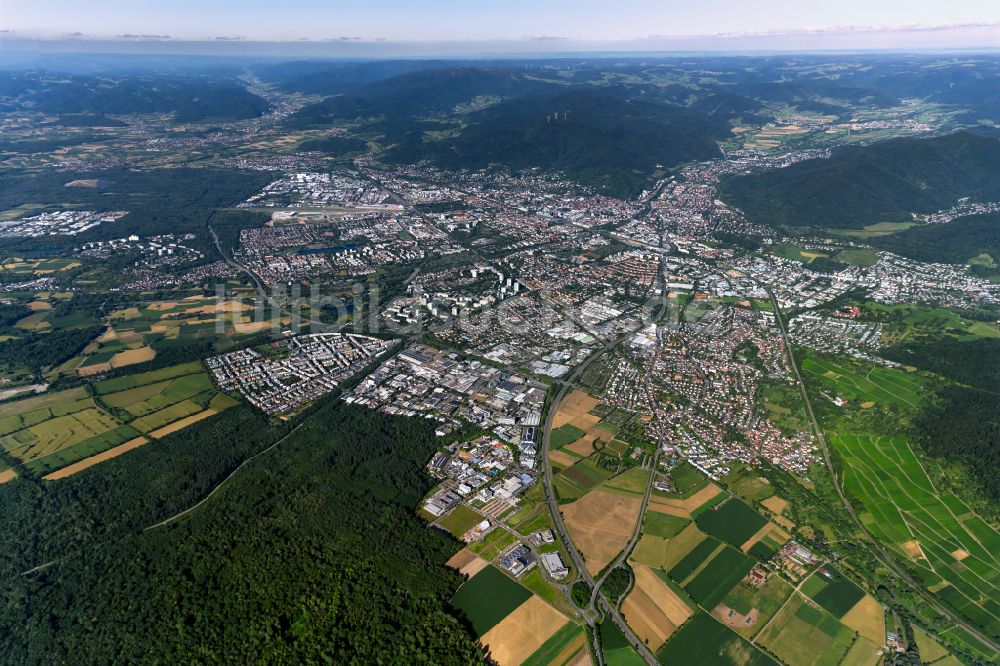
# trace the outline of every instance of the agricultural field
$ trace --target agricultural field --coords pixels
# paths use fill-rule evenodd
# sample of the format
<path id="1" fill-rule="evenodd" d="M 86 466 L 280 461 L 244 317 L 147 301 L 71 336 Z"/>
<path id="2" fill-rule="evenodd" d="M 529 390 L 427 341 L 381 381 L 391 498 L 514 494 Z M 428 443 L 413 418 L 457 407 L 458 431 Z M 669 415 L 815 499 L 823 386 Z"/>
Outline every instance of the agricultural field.
<path id="1" fill-rule="evenodd" d="M 768 622 L 793 592 L 793 588 L 779 576 L 771 575 L 763 585 L 758 588 L 742 585 L 734 586 L 713 610 L 713 615 L 722 622 L 746 638 L 752 639 Z"/>
<path id="2" fill-rule="evenodd" d="M 147 441 L 142 435 L 158 438 L 236 404 L 234 400 L 216 391 L 200 363 L 194 362 L 145 373 L 126 376 L 92 384 L 93 396 L 83 387 L 33 397 L 4 404 L 0 409 L 0 447 L 31 473 L 51 479 L 61 478 L 126 452 Z M 53 472 L 64 469 L 68 470 L 60 475 Z"/>
<path id="3" fill-rule="evenodd" d="M 553 635 L 522 663 L 522 666 L 568 666 L 572 664 L 579 664 L 578 657 L 582 656 L 585 661 L 581 663 L 589 665 L 590 661 L 589 649 L 586 643 L 586 635 L 583 629 L 572 622 L 568 622 L 557 631 Z"/>
<path id="4" fill-rule="evenodd" d="M 705 608 L 714 608 L 753 568 L 755 561 L 737 550 L 730 547 L 725 547 L 714 555 L 701 570 L 691 577 L 683 586 L 686 592 L 700 605 Z"/>
<path id="5" fill-rule="evenodd" d="M 467 581 L 458 589 L 451 601 L 452 605 L 462 612 L 477 636 L 483 636 L 532 596 L 528 590 L 508 577 L 495 567 L 490 564 Z"/>
<path id="6" fill-rule="evenodd" d="M 622 549 L 631 535 L 639 515 L 642 499 L 613 493 L 599 489 L 595 489 L 580 499 L 561 507 L 566 527 L 571 538 L 585 559 L 588 571 L 595 574 L 605 567 Z"/>
<path id="7" fill-rule="evenodd" d="M 732 498 L 701 513 L 696 518 L 697 526 L 704 532 L 737 547 L 741 546 L 768 524 L 767 520 L 744 502 L 736 498 Z"/>
<path id="8" fill-rule="evenodd" d="M 626 597 L 621 607 L 622 612 L 629 625 L 636 633 L 655 652 L 671 635 L 693 615 L 693 610 L 684 599 L 680 596 L 648 566 L 637 564 L 633 566 L 635 585 Z"/>
<path id="9" fill-rule="evenodd" d="M 630 645 L 626 637 L 611 620 L 605 619 L 598 627 L 605 664 L 609 666 L 642 666 L 646 663 Z"/>
<path id="10" fill-rule="evenodd" d="M 564 615 L 537 596 L 531 596 L 491 629 L 480 636 L 480 640 L 488 649 L 492 659 L 501 666 L 521 664 L 539 649 L 563 627 L 571 624 Z"/>
<path id="11" fill-rule="evenodd" d="M 797 666 L 837 666 L 847 655 L 855 641 L 854 633 L 826 611 L 813 605 L 796 592 L 755 639 L 785 663 Z"/>
<path id="12" fill-rule="evenodd" d="M 865 595 L 864 591 L 833 567 L 826 564 L 806 580 L 801 589 L 803 593 L 838 619 L 843 618 Z"/>
<path id="13" fill-rule="evenodd" d="M 609 471 L 599 467 L 588 459 L 583 459 L 557 473 L 553 480 L 555 489 L 558 497 L 564 500 L 581 498 L 612 474 Z"/>
<path id="14" fill-rule="evenodd" d="M 1000 635 L 1000 534 L 952 493 L 938 492 L 904 436 L 885 437 L 845 434 L 833 434 L 828 438 L 844 461 L 844 487 L 847 493 L 858 500 L 864 508 L 860 517 L 870 531 L 919 574 L 921 582 L 959 612 L 993 635 Z"/>
<path id="15" fill-rule="evenodd" d="M 842 360 L 836 361 L 808 353 L 801 362 L 802 368 L 808 377 L 812 378 L 824 386 L 835 391 L 838 396 L 854 401 L 860 402 L 862 407 L 869 407 L 877 405 L 891 405 L 907 408 L 917 408 L 922 400 L 922 391 L 926 382 L 920 376 L 900 370 L 877 366 L 862 368 L 855 364 Z"/>
<path id="16" fill-rule="evenodd" d="M 704 612 L 700 610 L 686 623 L 680 629 L 656 654 L 658 661 L 663 664 L 703 664 L 725 666 L 778 666 L 774 659 Z"/>

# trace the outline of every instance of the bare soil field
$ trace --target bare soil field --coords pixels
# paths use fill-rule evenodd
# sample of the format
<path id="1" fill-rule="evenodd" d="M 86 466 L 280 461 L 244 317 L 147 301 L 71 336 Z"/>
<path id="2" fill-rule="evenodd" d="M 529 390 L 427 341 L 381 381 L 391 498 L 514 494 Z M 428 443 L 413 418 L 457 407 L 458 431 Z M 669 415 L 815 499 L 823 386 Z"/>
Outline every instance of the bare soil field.
<path id="1" fill-rule="evenodd" d="M 470 578 L 490 564 L 468 549 L 463 548 L 445 563 L 446 565 L 458 571 L 462 574 Z"/>
<path id="2" fill-rule="evenodd" d="M 72 464 L 42 477 L 45 480 L 55 480 L 68 477 L 92 466 L 123 454 L 149 442 L 145 437 L 138 437 L 129 441 L 90 457 Z"/>
<path id="3" fill-rule="evenodd" d="M 567 622 L 568 619 L 537 596 L 532 596 L 480 638 L 482 643 L 488 647 L 492 659 L 501 666 L 518 666 L 532 654 Z"/>
<path id="4" fill-rule="evenodd" d="M 594 490 L 578 500 L 562 507 L 563 516 L 571 538 L 585 558 L 588 571 L 595 574 L 605 567 L 621 550 L 627 542 L 635 526 L 642 503 L 641 498 L 623 496 L 600 490 Z"/>
<path id="5" fill-rule="evenodd" d="M 146 346 L 135 349 L 129 349 L 117 353 L 111 358 L 110 363 L 111 368 L 118 368 L 139 363 L 150 361 L 155 358 L 156 352 L 151 347 Z"/>
<path id="6" fill-rule="evenodd" d="M 0 484 L 8 482 L 14 479 L 17 475 L 14 469 L 7 469 L 0 472 Z"/>
<path id="7" fill-rule="evenodd" d="M 580 390 L 574 390 L 563 400 L 553 419 L 552 428 L 556 429 L 569 422 L 585 431 L 589 430 L 600 419 L 587 413 L 599 404 L 599 400 Z M 585 427 L 573 422 L 581 418 L 587 425 Z"/>

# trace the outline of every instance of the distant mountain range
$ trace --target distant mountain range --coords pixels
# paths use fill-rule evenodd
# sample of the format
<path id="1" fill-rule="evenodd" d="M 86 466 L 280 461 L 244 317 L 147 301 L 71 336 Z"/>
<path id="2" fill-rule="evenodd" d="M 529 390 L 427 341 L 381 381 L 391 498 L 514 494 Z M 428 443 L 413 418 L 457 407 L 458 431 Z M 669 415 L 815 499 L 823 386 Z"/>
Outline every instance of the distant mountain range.
<path id="1" fill-rule="evenodd" d="M 266 101 L 232 80 L 211 78 L 144 76 L 107 78 L 31 71 L 31 72 L 0 72 L 0 100 L 15 105 L 19 108 L 60 115 L 89 114 L 172 113 L 177 121 L 189 122 L 207 119 L 241 119 L 259 116 L 270 107 Z"/>

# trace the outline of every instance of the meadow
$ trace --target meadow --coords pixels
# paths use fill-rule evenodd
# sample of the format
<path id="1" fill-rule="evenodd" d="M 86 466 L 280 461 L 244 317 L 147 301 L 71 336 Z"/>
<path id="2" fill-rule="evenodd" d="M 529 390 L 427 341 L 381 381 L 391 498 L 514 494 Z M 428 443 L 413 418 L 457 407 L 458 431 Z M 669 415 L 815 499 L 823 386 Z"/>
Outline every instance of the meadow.
<path id="1" fill-rule="evenodd" d="M 674 634 L 671 638 L 656 654 L 658 661 L 663 664 L 711 664 L 723 666 L 777 666 L 777 661 L 704 612 L 698 612 Z"/>

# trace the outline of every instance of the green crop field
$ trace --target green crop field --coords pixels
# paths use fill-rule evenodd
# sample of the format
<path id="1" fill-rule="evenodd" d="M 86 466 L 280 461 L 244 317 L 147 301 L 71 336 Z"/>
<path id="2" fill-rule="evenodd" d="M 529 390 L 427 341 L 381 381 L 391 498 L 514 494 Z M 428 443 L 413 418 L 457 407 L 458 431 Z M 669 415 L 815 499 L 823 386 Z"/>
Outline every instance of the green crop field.
<path id="1" fill-rule="evenodd" d="M 937 491 L 904 436 L 884 437 L 860 435 L 832 434 L 830 440 L 844 461 L 844 489 L 865 507 L 861 518 L 874 535 L 889 546 L 916 571 L 925 585 L 938 589 L 944 581 L 949 585 L 937 591 L 938 595 L 959 612 L 993 635 L 1000 635 L 1000 535 L 952 493 Z"/>
<path id="2" fill-rule="evenodd" d="M 25 464 L 25 468 L 38 475 L 43 475 L 102 452 L 137 437 L 139 433 L 128 425 L 123 425 L 59 450 L 49 455 L 35 459 Z"/>
<path id="3" fill-rule="evenodd" d="M 551 430 L 550 441 L 551 448 L 557 449 L 567 445 L 579 439 L 584 436 L 586 432 L 570 424 L 566 424 L 552 431 Z"/>
<path id="4" fill-rule="evenodd" d="M 192 400 L 184 400 L 132 421 L 130 425 L 142 433 L 147 433 L 194 414 L 202 411 L 203 407 Z"/>
<path id="5" fill-rule="evenodd" d="M 820 571 L 813 574 L 803 587 L 803 592 L 821 606 L 837 618 L 842 618 L 864 595 L 864 591 L 851 581 L 845 577 L 834 567 L 827 565 Z"/>
<path id="6" fill-rule="evenodd" d="M 683 581 L 698 569 L 698 567 L 705 563 L 708 559 L 721 545 L 719 541 L 712 537 L 707 537 L 695 546 L 674 566 L 667 572 L 671 578 L 679 583 Z"/>
<path id="7" fill-rule="evenodd" d="M 731 498 L 726 502 L 706 511 L 701 512 L 695 520 L 700 530 L 735 546 L 739 547 L 760 530 L 768 521 L 747 504 L 737 498 Z"/>
<path id="8" fill-rule="evenodd" d="M 717 554 L 684 588 L 693 599 L 704 608 L 713 609 L 746 575 L 752 568 L 755 562 L 737 549 L 726 547 Z"/>
<path id="9" fill-rule="evenodd" d="M 610 619 L 605 619 L 598 627 L 601 638 L 601 644 L 605 663 L 609 666 L 642 666 L 646 663 L 631 646 L 625 636 Z"/>
<path id="10" fill-rule="evenodd" d="M 642 529 L 643 533 L 668 539 L 676 535 L 690 523 L 688 519 L 654 511 L 647 511 L 645 515 Z"/>
<path id="11" fill-rule="evenodd" d="M 528 599 L 532 595 L 528 590 L 508 577 L 493 565 L 489 565 L 467 581 L 458 589 L 451 601 L 452 605 L 463 613 L 477 636 L 482 636 Z"/>
<path id="12" fill-rule="evenodd" d="M 93 407 L 66 415 L 48 419 L 0 438 L 0 446 L 10 455 L 26 463 L 52 454 L 122 425 L 108 414 Z"/>
<path id="13" fill-rule="evenodd" d="M 774 619 L 757 637 L 757 641 L 784 662 L 798 666 L 837 666 L 847 654 L 855 640 L 855 634 L 826 611 L 812 606 L 800 596 L 796 594 L 782 609 Z"/>
<path id="14" fill-rule="evenodd" d="M 656 654 L 659 664 L 693 664 L 715 666 L 777 666 L 774 659 L 704 612 L 698 612 L 679 629 Z"/>
<path id="15" fill-rule="evenodd" d="M 578 625 L 572 622 L 567 622 L 532 654 L 523 662 L 521 666 L 549 666 L 559 654 L 582 635 L 583 629 Z"/>
<path id="16" fill-rule="evenodd" d="M 199 360 L 139 374 L 128 375 L 94 383 L 97 393 L 103 395 L 158 382 L 164 380 L 201 372 L 205 369 Z"/>
<path id="17" fill-rule="evenodd" d="M 805 372 L 847 399 L 908 407 L 917 407 L 921 402 L 921 391 L 925 382 L 921 377 L 904 371 L 881 367 L 874 367 L 864 370 L 845 363 L 836 362 L 813 355 L 807 355 L 800 364 Z"/>
<path id="18" fill-rule="evenodd" d="M 9 417 L 19 417 L 31 412 L 48 409 L 52 409 L 52 415 L 59 415 L 70 413 L 65 411 L 66 406 L 74 404 L 79 401 L 88 399 L 87 389 L 80 387 L 71 389 L 44 394 L 0 404 L 0 423 L 4 423 Z"/>
<path id="19" fill-rule="evenodd" d="M 903 371 L 879 367 L 875 367 L 865 371 L 845 363 L 840 363 L 814 356 L 807 356 L 802 363 L 803 370 L 834 389 L 843 396 L 855 400 L 914 407 L 918 406 L 921 400 L 920 391 L 924 383 L 921 377 Z"/>

